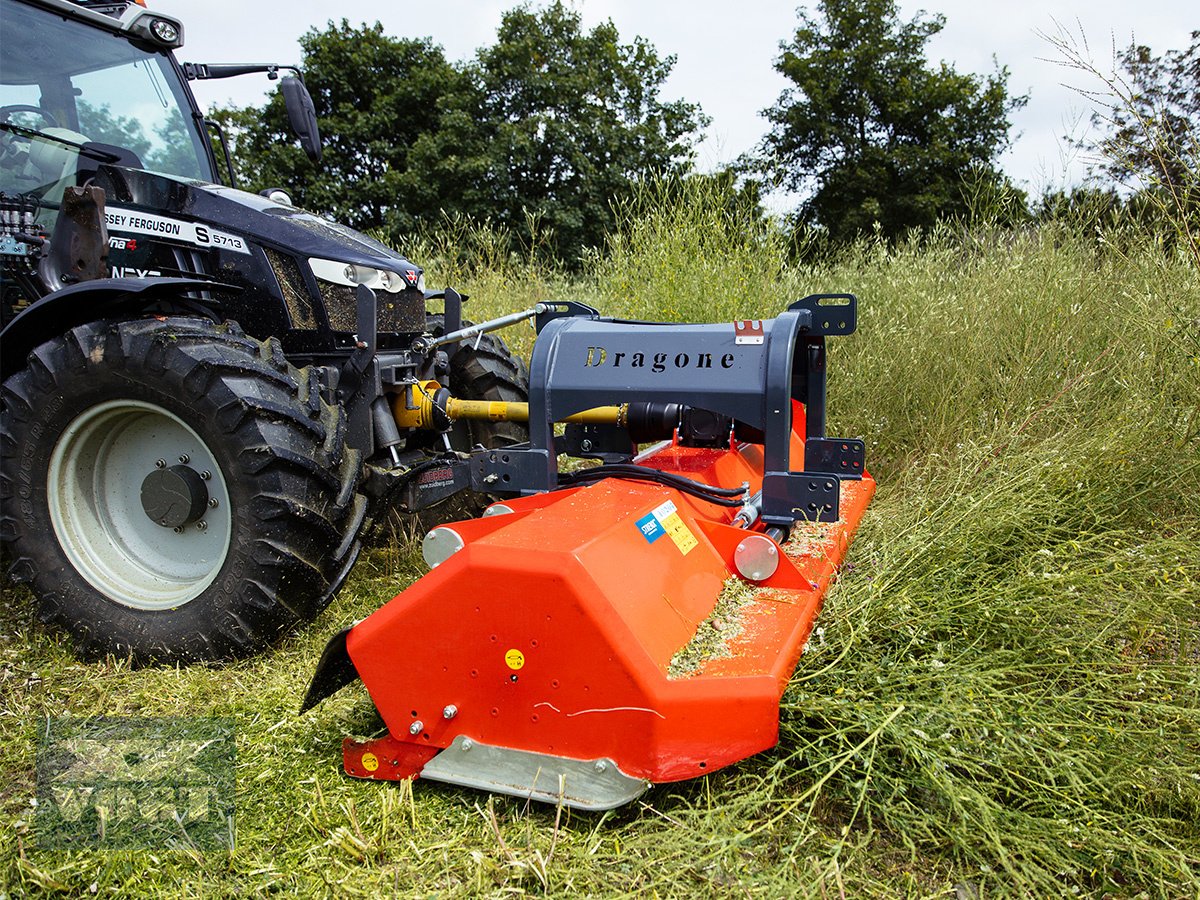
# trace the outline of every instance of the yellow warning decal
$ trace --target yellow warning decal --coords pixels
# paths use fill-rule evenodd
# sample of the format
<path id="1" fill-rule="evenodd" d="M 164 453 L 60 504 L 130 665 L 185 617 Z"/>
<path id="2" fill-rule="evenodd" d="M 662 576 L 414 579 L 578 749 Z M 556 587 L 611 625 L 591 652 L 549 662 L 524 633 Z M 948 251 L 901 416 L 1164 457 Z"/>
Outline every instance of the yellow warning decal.
<path id="1" fill-rule="evenodd" d="M 686 555 L 698 545 L 698 541 L 679 515 L 675 505 L 672 501 L 668 501 L 654 510 L 652 514 L 658 521 L 682 554 Z"/>
<path id="2" fill-rule="evenodd" d="M 377 770 L 379 766 L 378 758 L 372 753 L 367 752 L 362 755 L 361 760 L 363 768 L 369 772 L 373 772 Z"/>
<path id="3" fill-rule="evenodd" d="M 522 652 L 514 648 L 507 651 L 504 658 L 507 665 L 510 669 L 517 670 L 521 669 L 525 663 L 525 658 Z"/>

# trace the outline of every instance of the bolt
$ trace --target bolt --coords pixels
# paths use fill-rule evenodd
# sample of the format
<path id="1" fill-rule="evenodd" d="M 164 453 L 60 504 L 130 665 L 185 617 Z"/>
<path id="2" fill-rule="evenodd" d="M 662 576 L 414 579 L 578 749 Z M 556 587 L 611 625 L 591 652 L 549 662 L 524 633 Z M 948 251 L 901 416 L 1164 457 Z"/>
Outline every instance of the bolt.
<path id="1" fill-rule="evenodd" d="M 585 439 L 581 443 L 581 449 L 585 452 L 591 451 L 593 445 L 590 440 Z"/>
<path id="2" fill-rule="evenodd" d="M 155 466 L 160 469 L 165 468 L 166 464 L 165 460 L 160 458 L 156 461 Z"/>
<path id="3" fill-rule="evenodd" d="M 461 748 L 463 752 L 469 752 L 473 747 L 473 742 L 469 739 L 464 739 L 461 744 Z"/>
<path id="4" fill-rule="evenodd" d="M 190 461 L 190 456 L 187 454 L 181 454 L 179 457 L 179 462 L 185 464 Z"/>
<path id="5" fill-rule="evenodd" d="M 458 712 L 456 705 L 447 705 L 443 710 L 443 717 L 448 720 L 454 718 Z"/>
<path id="6" fill-rule="evenodd" d="M 202 520 L 198 522 L 196 526 L 198 530 L 203 531 L 207 529 L 207 523 Z"/>
<path id="7" fill-rule="evenodd" d="M 411 735 L 415 736 L 421 733 L 423 729 L 423 723 L 419 720 L 415 720 L 410 726 L 409 730 Z"/>
<path id="8" fill-rule="evenodd" d="M 602 760 L 596 762 L 594 766 L 596 773 L 604 773 L 607 769 L 607 763 Z"/>
<path id="9" fill-rule="evenodd" d="M 209 471 L 205 470 L 200 473 L 200 477 L 204 480 L 208 480 L 212 477 Z"/>
<path id="10" fill-rule="evenodd" d="M 499 480 L 499 476 L 493 473 L 486 476 L 483 480 L 487 483 L 491 484 Z"/>
<path id="11" fill-rule="evenodd" d="M 178 526 L 173 528 L 174 533 L 178 534 L 182 534 L 184 530 L 183 526 Z"/>
<path id="12" fill-rule="evenodd" d="M 211 498 L 209 502 L 210 508 L 217 508 L 220 502 L 215 498 Z"/>

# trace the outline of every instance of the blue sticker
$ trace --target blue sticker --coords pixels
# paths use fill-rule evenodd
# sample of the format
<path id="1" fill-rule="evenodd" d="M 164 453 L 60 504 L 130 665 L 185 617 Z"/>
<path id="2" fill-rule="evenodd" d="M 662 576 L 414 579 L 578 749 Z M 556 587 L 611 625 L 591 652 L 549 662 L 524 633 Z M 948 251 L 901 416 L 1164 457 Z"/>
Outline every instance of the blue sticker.
<path id="1" fill-rule="evenodd" d="M 648 543 L 652 543 L 666 534 L 666 532 L 659 520 L 651 513 L 638 520 L 636 524 L 641 533 Z"/>

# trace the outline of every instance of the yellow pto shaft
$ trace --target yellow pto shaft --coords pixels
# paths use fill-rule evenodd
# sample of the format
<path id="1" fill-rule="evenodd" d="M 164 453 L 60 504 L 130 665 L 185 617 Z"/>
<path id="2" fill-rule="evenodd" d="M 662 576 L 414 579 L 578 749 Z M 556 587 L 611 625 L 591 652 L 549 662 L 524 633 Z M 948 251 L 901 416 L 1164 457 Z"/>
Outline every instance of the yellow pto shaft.
<path id="1" fill-rule="evenodd" d="M 529 404 L 524 402 L 499 402 L 462 400 L 451 398 L 446 402 L 446 413 L 453 420 L 464 419 L 521 422 L 529 422 Z M 560 421 L 571 423 L 598 424 L 618 424 L 623 412 L 623 406 L 604 406 L 583 411 L 567 417 Z"/>
<path id="2" fill-rule="evenodd" d="M 467 419 L 474 420 L 527 422 L 529 418 L 529 404 L 524 402 L 508 402 L 461 400 L 447 396 L 438 398 L 438 392 L 444 390 L 437 381 L 413 384 L 407 393 L 393 395 L 392 404 L 393 414 L 399 426 L 428 429 L 437 427 L 438 410 L 451 420 Z M 568 423 L 623 425 L 627 407 L 623 405 L 599 407 L 583 411 L 559 420 Z"/>

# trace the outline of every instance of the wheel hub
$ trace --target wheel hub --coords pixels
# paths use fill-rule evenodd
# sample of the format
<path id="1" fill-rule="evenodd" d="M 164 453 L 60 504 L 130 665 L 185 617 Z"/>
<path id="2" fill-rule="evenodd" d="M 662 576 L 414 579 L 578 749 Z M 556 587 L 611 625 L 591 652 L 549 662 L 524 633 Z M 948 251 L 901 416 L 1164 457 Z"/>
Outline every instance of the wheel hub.
<path id="1" fill-rule="evenodd" d="M 200 596 L 216 578 L 230 552 L 233 530 L 229 489 L 212 449 L 186 421 L 159 405 L 132 399 L 114 399 L 91 406 L 69 423 L 55 445 L 47 471 L 47 503 L 56 538 L 67 560 L 84 579 L 111 601 L 140 610 L 172 610 Z M 179 463 L 167 466 L 172 457 Z"/>
<path id="2" fill-rule="evenodd" d="M 188 466 L 180 464 L 165 468 L 155 468 L 142 482 L 140 493 L 141 504 L 147 516 L 158 525 L 168 528 L 182 527 L 200 520 L 207 508 L 209 497 L 206 485 L 200 474 Z"/>

